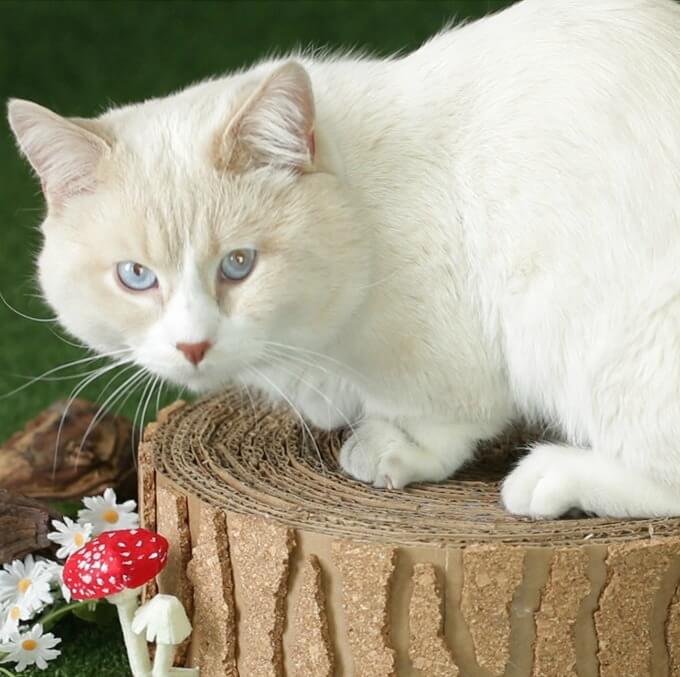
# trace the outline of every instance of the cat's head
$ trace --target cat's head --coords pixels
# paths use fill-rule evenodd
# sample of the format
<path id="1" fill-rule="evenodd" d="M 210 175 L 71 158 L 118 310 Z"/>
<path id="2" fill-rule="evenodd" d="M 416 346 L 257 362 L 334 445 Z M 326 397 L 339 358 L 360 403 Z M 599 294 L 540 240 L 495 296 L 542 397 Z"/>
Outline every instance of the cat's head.
<path id="1" fill-rule="evenodd" d="M 334 338 L 361 301 L 371 254 L 352 199 L 336 167 L 331 144 L 316 118 L 313 93 L 307 73 L 299 64 L 289 63 L 199 85 L 174 96 L 114 110 L 94 120 L 64 118 L 33 103 L 15 100 L 9 104 L 9 120 L 20 147 L 41 180 L 49 211 L 42 225 L 44 243 L 39 259 L 39 278 L 44 295 L 67 330 L 99 352 L 127 358 L 170 381 L 201 391 L 219 387 L 267 359 L 267 351 L 281 353 L 279 344 L 318 347 Z"/>

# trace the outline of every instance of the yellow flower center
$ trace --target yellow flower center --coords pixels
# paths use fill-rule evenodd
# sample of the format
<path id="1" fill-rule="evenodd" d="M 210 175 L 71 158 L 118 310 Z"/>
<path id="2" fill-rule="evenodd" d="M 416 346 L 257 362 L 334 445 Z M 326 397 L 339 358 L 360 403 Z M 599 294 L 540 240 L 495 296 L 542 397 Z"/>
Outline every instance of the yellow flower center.
<path id="1" fill-rule="evenodd" d="M 119 515 L 117 511 L 113 510 L 108 510 L 103 514 L 103 518 L 106 522 L 110 524 L 116 524 L 119 520 Z"/>
<path id="2" fill-rule="evenodd" d="M 84 538 L 82 534 L 80 533 L 76 533 L 74 537 L 74 542 L 76 546 L 81 547 L 84 543 Z"/>
<path id="3" fill-rule="evenodd" d="M 32 651 L 36 649 L 38 645 L 36 641 L 32 639 L 27 639 L 22 642 L 22 648 L 27 651 Z"/>
<path id="4" fill-rule="evenodd" d="M 16 621 L 20 619 L 21 611 L 20 607 L 19 606 L 15 606 L 11 608 L 10 612 L 10 616 L 11 620 Z"/>
<path id="5" fill-rule="evenodd" d="M 27 578 L 23 578 L 18 582 L 17 587 L 19 591 L 23 594 L 27 592 L 27 590 L 31 587 L 32 583 L 32 581 L 31 580 Z"/>

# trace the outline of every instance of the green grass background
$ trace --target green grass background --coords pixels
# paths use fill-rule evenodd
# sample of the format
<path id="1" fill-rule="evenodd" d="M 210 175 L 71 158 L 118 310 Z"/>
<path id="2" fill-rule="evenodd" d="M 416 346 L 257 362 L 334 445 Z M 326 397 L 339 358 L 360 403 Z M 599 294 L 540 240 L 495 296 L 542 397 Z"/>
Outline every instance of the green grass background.
<path id="1" fill-rule="evenodd" d="M 473 18 L 513 3 L 509 0 L 295 0 L 239 0 L 219 2 L 57 1 L 1 0 L 0 5 L 0 99 L 4 102 L 9 96 L 32 99 L 65 115 L 94 116 L 108 106 L 166 94 L 191 82 L 247 64 L 273 51 L 284 51 L 301 45 L 360 46 L 382 54 L 415 47 L 452 18 Z M 0 123 L 0 291 L 10 304 L 26 314 L 44 318 L 52 315 L 35 296 L 33 261 L 40 242 L 38 227 L 44 207 L 39 189 L 26 164 L 18 157 L 6 122 Z M 81 356 L 83 352 L 57 339 L 54 325 L 20 318 L 0 302 L 0 397 L 25 383 L 25 379 Z M 64 656 L 42 675 L 65 677 L 124 677 L 119 635 L 73 621 L 56 629 L 64 638 Z M 44 381 L 0 400 L 0 442 L 52 401 L 67 396 L 77 380 Z M 86 394 L 94 399 L 103 384 L 89 389 Z M 73 279 L 73 285 L 87 284 L 87 280 Z"/>

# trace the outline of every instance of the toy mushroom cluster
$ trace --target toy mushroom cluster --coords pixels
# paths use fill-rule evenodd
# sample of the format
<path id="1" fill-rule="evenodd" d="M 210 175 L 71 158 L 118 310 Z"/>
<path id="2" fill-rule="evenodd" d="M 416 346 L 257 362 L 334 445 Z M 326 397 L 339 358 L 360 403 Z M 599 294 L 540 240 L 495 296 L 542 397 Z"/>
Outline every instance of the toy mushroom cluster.
<path id="1" fill-rule="evenodd" d="M 191 632 L 191 626 L 181 602 L 175 596 L 158 594 L 139 608 L 139 596 L 141 588 L 161 571 L 167 562 L 168 542 L 159 534 L 140 528 L 104 532 L 69 557 L 64 566 L 63 579 L 73 598 L 80 600 L 105 599 L 116 606 L 133 677 L 198 677 L 199 671 L 195 668 L 172 668 L 176 648 Z M 156 650 L 152 667 L 146 641 L 156 641 Z"/>

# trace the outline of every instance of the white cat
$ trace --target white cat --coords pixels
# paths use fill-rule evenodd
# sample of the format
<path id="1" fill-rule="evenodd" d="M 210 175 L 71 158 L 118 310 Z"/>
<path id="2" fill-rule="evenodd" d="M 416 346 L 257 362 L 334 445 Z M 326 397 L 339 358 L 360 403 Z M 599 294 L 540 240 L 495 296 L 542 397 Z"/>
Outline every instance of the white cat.
<path id="1" fill-rule="evenodd" d="M 387 59 L 293 57 L 188 88 L 179 94 L 109 111 L 95 120 L 65 119 L 29 101 L 10 101 L 9 118 L 23 152 L 41 178 L 48 205 L 39 269 L 44 294 L 68 330 L 99 351 L 118 354 L 169 380 L 203 392 L 241 381 L 256 385 L 292 403 L 316 426 L 352 424 L 354 433 L 342 450 L 341 463 L 352 476 L 380 487 L 447 478 L 471 457 L 478 441 L 496 434 L 515 417 L 546 420 L 563 432 L 564 444 L 538 445 L 506 479 L 502 497 L 509 511 L 538 518 L 556 517 L 573 507 L 609 516 L 680 516 L 680 6 L 668 0 L 524 0 L 504 12 L 441 34 L 407 57 Z"/>

